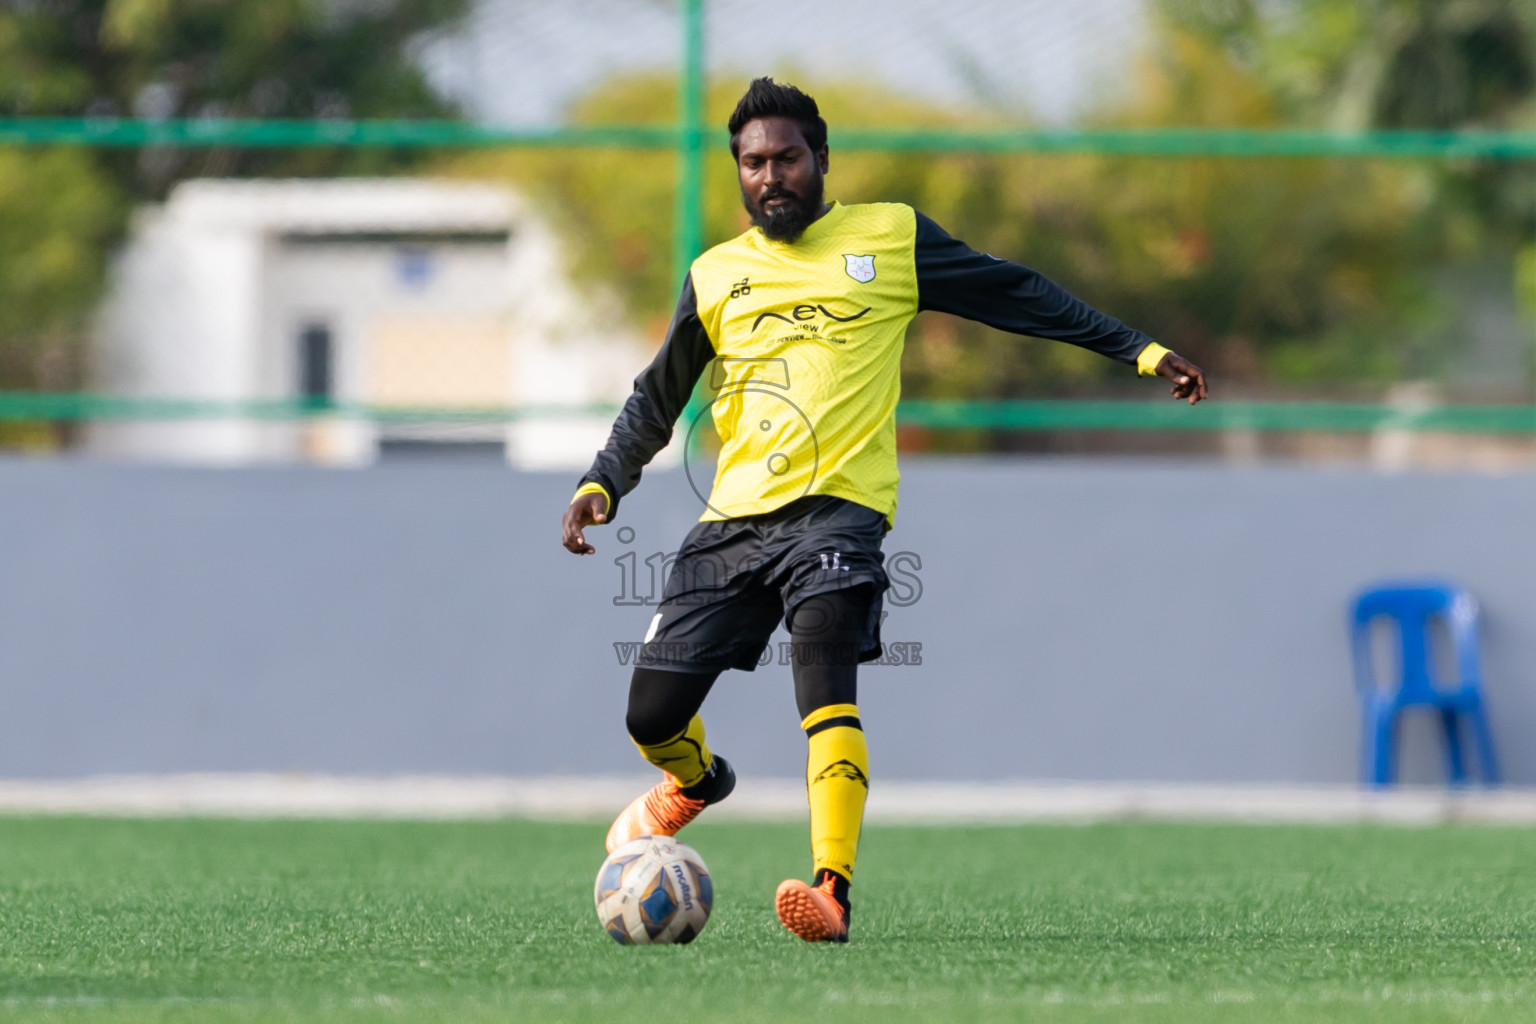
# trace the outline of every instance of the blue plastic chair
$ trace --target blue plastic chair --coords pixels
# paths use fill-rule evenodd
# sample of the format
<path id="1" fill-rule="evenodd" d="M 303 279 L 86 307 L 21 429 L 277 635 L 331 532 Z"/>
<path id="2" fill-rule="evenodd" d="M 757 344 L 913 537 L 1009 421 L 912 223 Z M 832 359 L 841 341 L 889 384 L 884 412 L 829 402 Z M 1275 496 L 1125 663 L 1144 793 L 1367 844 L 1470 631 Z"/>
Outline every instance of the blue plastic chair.
<path id="1" fill-rule="evenodd" d="M 1423 706 L 1439 712 L 1445 740 L 1447 772 L 1451 786 L 1465 786 L 1467 779 L 1460 734 L 1461 719 L 1469 722 L 1484 785 L 1499 785 L 1501 780 L 1486 715 L 1477 642 L 1478 605 L 1469 593 L 1453 585 L 1437 581 L 1380 584 L 1357 594 L 1350 621 L 1355 681 L 1362 703 L 1364 721 L 1362 775 L 1366 785 L 1387 786 L 1395 783 L 1397 774 L 1397 720 L 1404 710 Z M 1380 616 L 1395 621 L 1399 639 L 1399 675 L 1393 688 L 1378 685 L 1370 642 L 1370 624 Z M 1445 622 L 1452 645 L 1458 680 L 1435 681 L 1431 659 L 1430 625 L 1437 617 Z"/>

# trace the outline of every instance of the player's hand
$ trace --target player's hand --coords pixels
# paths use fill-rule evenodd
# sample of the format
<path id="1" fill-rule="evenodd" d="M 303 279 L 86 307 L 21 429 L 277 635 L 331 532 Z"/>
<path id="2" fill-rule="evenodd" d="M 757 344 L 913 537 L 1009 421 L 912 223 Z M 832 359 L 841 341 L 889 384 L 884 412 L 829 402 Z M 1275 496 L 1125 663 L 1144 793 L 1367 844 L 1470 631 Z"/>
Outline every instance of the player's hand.
<path id="1" fill-rule="evenodd" d="M 1202 371 L 1196 366 L 1175 353 L 1170 351 L 1163 356 L 1156 367 L 1156 374 L 1173 382 L 1172 395 L 1177 399 L 1187 399 L 1191 406 L 1208 397 L 1207 387 Z"/>
<path id="2" fill-rule="evenodd" d="M 582 555 L 595 553 L 595 548 L 586 542 L 583 531 L 586 526 L 607 523 L 607 516 L 604 510 L 607 504 L 605 496 L 599 493 L 589 493 L 579 496 L 565 511 L 562 521 L 562 544 L 569 551 Z"/>

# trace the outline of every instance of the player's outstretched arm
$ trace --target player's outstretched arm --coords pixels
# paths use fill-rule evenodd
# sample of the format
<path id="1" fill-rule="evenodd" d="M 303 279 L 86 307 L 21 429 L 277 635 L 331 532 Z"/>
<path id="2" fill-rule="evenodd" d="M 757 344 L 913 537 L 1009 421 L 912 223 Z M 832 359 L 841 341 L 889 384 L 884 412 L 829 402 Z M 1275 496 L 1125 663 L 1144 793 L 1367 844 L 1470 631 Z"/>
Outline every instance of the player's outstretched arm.
<path id="1" fill-rule="evenodd" d="M 583 531 L 586 526 L 604 524 L 607 520 L 607 497 L 600 493 L 586 493 L 578 496 L 568 507 L 562 519 L 562 544 L 569 551 L 582 555 L 595 553 L 595 548 L 586 542 Z"/>
<path id="2" fill-rule="evenodd" d="M 1142 375 L 1160 375 L 1174 382 L 1174 396 L 1194 403 L 1207 397 L 1205 379 L 1199 368 L 1152 341 L 1147 335 L 1092 307 L 1031 268 L 976 251 L 950 235 L 930 219 L 917 212 L 913 257 L 918 278 L 919 308 L 936 310 L 972 319 L 1009 332 L 1060 341 L 1084 347 L 1121 362 L 1137 366 Z M 1146 364 L 1152 357 L 1159 360 L 1155 367 Z"/>
<path id="3" fill-rule="evenodd" d="M 1207 387 L 1202 369 L 1170 350 L 1161 357 L 1156 367 L 1156 374 L 1173 382 L 1171 393 L 1175 399 L 1187 399 L 1191 406 L 1208 397 Z"/>

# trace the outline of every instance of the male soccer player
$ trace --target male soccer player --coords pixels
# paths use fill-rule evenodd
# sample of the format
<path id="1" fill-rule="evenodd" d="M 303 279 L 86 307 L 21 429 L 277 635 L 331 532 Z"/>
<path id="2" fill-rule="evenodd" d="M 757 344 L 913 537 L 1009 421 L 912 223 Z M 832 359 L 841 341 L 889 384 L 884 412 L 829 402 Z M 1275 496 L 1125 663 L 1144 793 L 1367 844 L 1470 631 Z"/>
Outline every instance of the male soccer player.
<path id="1" fill-rule="evenodd" d="M 902 204 L 843 205 L 824 202 L 823 176 L 829 169 L 827 128 L 813 99 L 797 89 L 762 78 L 753 81 L 729 120 L 730 144 L 753 229 L 694 260 L 662 348 L 644 371 L 563 517 L 562 542 L 572 553 L 591 554 L 583 528 L 610 522 L 651 458 L 666 445 L 698 379 L 705 375 L 721 449 L 706 509 L 679 549 L 631 680 L 626 725 L 644 758 L 664 772 L 663 780 L 621 812 L 606 837 L 609 851 L 639 835 L 672 835 L 731 792 L 736 779 L 727 761 L 710 750 L 698 710 L 723 669 L 754 669 L 781 617 L 790 632 L 795 695 L 808 743 L 807 778 L 813 860 L 813 881 L 786 880 L 776 892 L 776 912 L 787 929 L 804 940 L 847 942 L 853 872 L 869 776 L 867 748 L 856 704 L 856 667 L 880 655 L 879 625 L 887 579 L 880 545 L 895 516 L 897 490 L 895 412 L 905 328 L 919 309 L 941 310 L 1016 333 L 1077 344 L 1171 381 L 1174 397 L 1196 403 L 1208 394 L 1202 371 L 1145 335 L 1086 305 L 1032 269 L 971 250 L 921 214 Z"/>

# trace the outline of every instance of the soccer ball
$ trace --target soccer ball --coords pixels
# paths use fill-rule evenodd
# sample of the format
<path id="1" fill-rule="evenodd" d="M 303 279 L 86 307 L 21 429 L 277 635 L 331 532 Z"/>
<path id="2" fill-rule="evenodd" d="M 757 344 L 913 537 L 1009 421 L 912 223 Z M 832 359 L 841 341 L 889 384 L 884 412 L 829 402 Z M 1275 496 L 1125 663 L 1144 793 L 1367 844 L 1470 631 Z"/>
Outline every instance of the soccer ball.
<path id="1" fill-rule="evenodd" d="M 698 852 L 669 836 L 642 836 L 619 847 L 602 864 L 595 883 L 595 900 L 598 919 L 609 935 L 620 944 L 650 944 L 689 943 L 706 925 L 713 901 L 713 888 L 709 872 Z"/>

